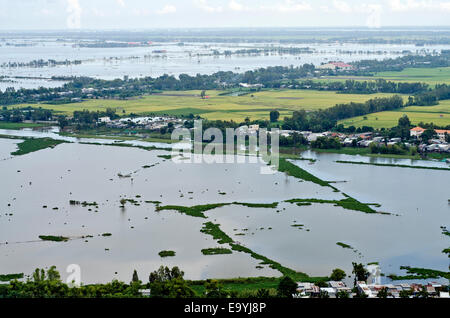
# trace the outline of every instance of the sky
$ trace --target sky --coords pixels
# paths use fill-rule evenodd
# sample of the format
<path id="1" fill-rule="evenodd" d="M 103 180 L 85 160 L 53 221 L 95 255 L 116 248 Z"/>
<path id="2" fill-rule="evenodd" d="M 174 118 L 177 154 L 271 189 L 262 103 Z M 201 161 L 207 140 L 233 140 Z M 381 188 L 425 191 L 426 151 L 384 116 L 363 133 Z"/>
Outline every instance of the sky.
<path id="1" fill-rule="evenodd" d="M 236 27 L 298 27 L 363 26 L 373 28 L 388 26 L 450 26 L 450 0 L 244 0 L 98 0 L 0 0 L 0 30 L 57 30 L 74 29 L 89 30 L 177 28 L 213 28 Z"/>

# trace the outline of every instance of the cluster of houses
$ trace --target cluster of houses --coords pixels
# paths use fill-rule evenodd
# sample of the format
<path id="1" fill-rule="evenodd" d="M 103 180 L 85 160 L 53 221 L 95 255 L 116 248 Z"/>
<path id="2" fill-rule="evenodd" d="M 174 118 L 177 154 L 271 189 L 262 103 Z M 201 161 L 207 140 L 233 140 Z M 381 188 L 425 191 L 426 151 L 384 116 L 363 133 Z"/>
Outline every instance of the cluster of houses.
<path id="1" fill-rule="evenodd" d="M 317 286 L 313 283 L 297 283 L 297 295 L 294 297 L 303 298 L 312 298 L 319 297 L 325 293 L 331 298 L 339 297 L 340 294 L 347 293 L 348 297 L 352 298 L 358 295 L 363 295 L 368 298 L 377 298 L 380 291 L 386 291 L 389 298 L 400 298 L 403 291 L 408 293 L 410 298 L 416 297 L 425 291 L 429 297 L 436 298 L 450 298 L 448 287 L 439 283 L 433 282 L 426 284 L 426 285 L 414 283 L 384 284 L 367 284 L 367 282 L 357 282 L 356 286 L 357 292 L 356 292 L 351 288 L 347 287 L 345 283 L 341 281 L 329 281 L 327 287 L 321 287 Z"/>
<path id="2" fill-rule="evenodd" d="M 310 131 L 279 130 L 280 136 L 285 137 L 290 137 L 295 133 L 303 135 L 310 143 L 315 141 L 320 137 L 336 138 L 340 140 L 343 147 L 370 147 L 371 143 L 387 145 L 394 145 L 402 142 L 402 138 L 386 138 L 382 136 L 378 136 L 372 132 L 350 134 L 331 132 L 314 133 Z M 124 118 L 112 120 L 108 117 L 102 117 L 98 119 L 98 124 L 106 124 L 107 127 L 114 128 L 118 128 L 139 127 L 151 130 L 159 130 L 168 127 L 170 124 L 174 128 L 179 128 L 183 126 L 183 120 L 171 117 L 157 116 L 152 117 L 146 117 Z M 446 136 L 450 134 L 450 130 L 435 130 L 436 134 L 436 138 L 428 141 L 430 143 L 421 143 L 418 147 L 418 152 L 429 152 L 450 153 L 450 144 L 446 140 Z M 256 124 L 254 125 L 243 125 L 236 129 L 236 135 L 242 135 L 255 136 L 259 133 L 260 126 Z M 420 136 L 426 130 L 420 127 L 416 127 L 410 130 L 411 137 L 420 140 Z M 406 147 L 412 144 L 405 143 Z"/>
<path id="3" fill-rule="evenodd" d="M 450 130 L 443 130 L 435 129 L 435 131 L 437 138 L 431 140 L 430 145 L 422 144 L 419 147 L 419 151 L 438 152 L 450 152 L 450 143 L 446 142 L 446 136 L 450 136 Z M 412 129 L 411 128 L 410 133 L 412 137 L 420 138 L 420 136 L 427 130 L 421 127 L 416 127 Z"/>
<path id="4" fill-rule="evenodd" d="M 338 138 L 344 147 L 369 147 L 372 143 L 392 145 L 403 142 L 401 138 L 386 138 L 382 136 L 378 136 L 372 132 L 349 134 L 330 132 L 315 133 L 307 131 L 280 130 L 280 136 L 287 137 L 291 136 L 295 133 L 301 134 L 310 142 L 316 141 L 319 137 Z M 429 143 L 421 143 L 417 149 L 421 152 L 431 152 L 450 153 L 450 143 L 446 141 L 446 135 L 450 135 L 450 130 L 435 130 L 436 134 L 436 138 L 429 140 Z M 411 137 L 420 140 L 420 136 L 426 130 L 420 127 L 414 127 L 410 132 Z M 406 147 L 410 145 L 409 143 L 405 143 Z"/>
<path id="5" fill-rule="evenodd" d="M 334 70 L 332 71 L 339 70 L 352 70 L 355 68 L 351 65 L 343 62 L 332 62 L 324 64 L 323 64 L 317 67 L 316 68 L 320 70 Z"/>
<path id="6" fill-rule="evenodd" d="M 115 120 L 111 120 L 110 117 L 102 117 L 98 119 L 98 124 L 104 124 L 110 128 L 121 128 L 136 127 L 136 126 L 150 130 L 159 130 L 168 127 L 171 123 L 173 126 L 173 128 L 178 128 L 183 126 L 183 121 L 184 120 L 170 117 L 158 116 L 152 117 L 145 117 L 123 118 Z"/>

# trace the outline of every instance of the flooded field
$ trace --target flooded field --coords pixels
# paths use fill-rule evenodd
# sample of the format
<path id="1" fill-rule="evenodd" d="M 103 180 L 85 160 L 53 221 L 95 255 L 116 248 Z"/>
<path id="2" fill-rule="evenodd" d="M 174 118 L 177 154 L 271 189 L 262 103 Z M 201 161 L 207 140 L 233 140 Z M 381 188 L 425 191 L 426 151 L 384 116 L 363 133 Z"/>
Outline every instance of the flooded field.
<path id="1" fill-rule="evenodd" d="M 395 58 L 409 53 L 435 53 L 450 48 L 448 45 L 438 45 L 419 48 L 413 45 L 328 43 L 306 44 L 246 43 L 182 43 L 176 42 L 154 43 L 150 46 L 142 47 L 107 48 L 94 48 L 78 47 L 76 41 L 58 41 L 54 39 L 0 39 L 0 65 L 11 63 L 27 63 L 45 58 L 57 61 L 81 61 L 81 64 L 60 65 L 37 67 L 12 67 L 4 66 L 0 68 L 0 76 L 6 77 L 0 84 L 0 91 L 10 87 L 18 88 L 54 87 L 61 86 L 65 82 L 48 80 L 54 76 L 86 76 L 110 80 L 127 76 L 131 78 L 148 76 L 157 77 L 166 74 L 177 76 L 181 74 L 210 74 L 220 71 L 244 72 L 250 70 L 272 66 L 295 66 L 310 63 L 317 65 L 331 61 L 339 60 L 347 63 L 364 59 L 374 59 Z M 269 51 L 278 48 L 305 50 L 297 54 Z M 224 53 L 230 51 L 230 56 Z"/>
<path id="2" fill-rule="evenodd" d="M 326 181 L 347 181 L 332 184 L 341 192 L 279 173 L 260 175 L 260 164 L 177 164 L 162 157 L 167 151 L 148 151 L 134 148 L 69 143 L 14 158 L 10 155 L 20 140 L 0 139 L 0 183 L 0 273 L 31 272 L 37 267 L 57 266 L 65 277 L 64 269 L 71 264 L 81 265 L 83 283 L 105 282 L 115 278 L 128 281 L 135 268 L 143 278 L 162 264 L 182 267 L 188 279 L 222 278 L 258 276 L 280 276 L 279 272 L 260 262 L 249 254 L 235 251 L 229 255 L 203 255 L 201 249 L 229 246 L 200 231 L 206 222 L 220 224 L 220 228 L 237 243 L 284 266 L 311 276 L 328 276 L 333 268 L 340 267 L 350 273 L 352 260 L 364 263 L 379 262 L 384 274 L 401 273 L 399 266 L 406 265 L 448 271 L 448 257 L 440 251 L 448 247 L 448 240 L 439 227 L 450 225 L 449 211 L 450 183 L 449 172 L 404 168 L 338 164 L 335 160 L 348 160 L 347 156 L 309 153 L 302 156 L 318 159 L 314 164 L 304 161 L 294 161 L 299 166 Z M 299 205 L 283 201 L 294 199 L 343 200 L 344 193 L 362 202 L 379 204 L 375 210 L 392 214 L 368 214 L 328 204 Z M 228 205 L 204 211 L 205 218 L 186 215 L 171 209 L 158 211 L 158 205 L 192 206 L 232 202 L 247 203 L 279 203 L 276 208 Z M 44 241 L 39 239 L 42 234 L 69 238 L 67 242 Z M 175 257 L 162 258 L 157 254 L 163 250 L 175 251 Z M 342 248 L 337 242 L 348 244 L 352 248 Z M 429 163 L 421 160 L 421 166 Z"/>

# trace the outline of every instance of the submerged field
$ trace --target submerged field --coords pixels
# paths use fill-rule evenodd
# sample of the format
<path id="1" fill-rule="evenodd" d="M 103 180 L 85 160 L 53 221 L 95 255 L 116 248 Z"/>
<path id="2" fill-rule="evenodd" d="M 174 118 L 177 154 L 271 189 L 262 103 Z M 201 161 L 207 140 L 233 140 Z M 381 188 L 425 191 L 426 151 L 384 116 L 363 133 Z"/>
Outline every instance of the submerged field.
<path id="1" fill-rule="evenodd" d="M 201 99 L 199 91 L 168 91 L 161 94 L 141 97 L 128 100 L 89 100 L 78 103 L 55 105 L 40 104 L 41 107 L 51 109 L 69 115 L 74 111 L 86 109 L 92 111 L 101 111 L 110 108 L 115 109 L 120 116 L 132 113 L 138 114 L 183 115 L 195 114 L 210 120 L 233 120 L 241 123 L 247 116 L 252 120 L 268 120 L 270 111 L 275 109 L 280 111 L 280 118 L 290 115 L 296 110 L 316 110 L 322 108 L 328 108 L 340 103 L 357 102 L 363 102 L 372 98 L 389 96 L 393 94 L 374 94 L 370 95 L 350 94 L 338 94 L 334 92 L 306 90 L 270 90 L 257 92 L 242 96 L 221 96 L 222 91 L 206 91 L 208 99 Z"/>
<path id="2" fill-rule="evenodd" d="M 386 274 L 401 274 L 400 265 L 446 270 L 449 258 L 441 252 L 449 245 L 441 229 L 446 220 L 448 179 L 443 176 L 447 171 L 415 169 L 413 174 L 407 169 L 390 166 L 360 165 L 342 165 L 335 160 L 349 160 L 346 155 L 305 153 L 317 161 L 283 161 L 279 172 L 260 174 L 263 163 L 227 164 L 189 164 L 187 160 L 177 164 L 168 159 L 168 151 L 135 148 L 65 143 L 53 148 L 42 149 L 23 156 L 8 156 L 0 162 L 0 172 L 9 183 L 0 194 L 0 201 L 5 203 L 0 218 L 0 255 L 4 273 L 30 273 L 34 268 L 56 265 L 63 274 L 67 265 L 75 263 L 81 266 L 83 283 L 105 282 L 115 278 L 128 282 L 135 268 L 143 278 L 161 265 L 178 266 L 185 271 L 187 279 L 250 277 L 276 277 L 287 274 L 299 280 L 311 280 L 329 275 L 336 266 L 350 274 L 352 261 L 364 263 L 379 262 Z M 17 140 L 3 138 L 0 153 L 10 153 L 17 145 Z M 384 164 L 415 164 L 404 160 L 368 158 Z M 430 185 L 425 189 L 415 187 L 418 179 Z M 337 242 L 349 245 L 355 249 L 342 249 Z M 421 232 L 421 236 L 409 236 L 413 232 Z M 379 235 L 381 228 L 387 235 Z M 421 200 L 426 194 L 428 201 Z"/>
<path id="3" fill-rule="evenodd" d="M 450 125 L 450 100 L 440 101 L 440 104 L 435 106 L 418 106 L 406 107 L 402 109 L 394 111 L 388 111 L 375 113 L 343 120 L 340 122 L 346 126 L 350 126 L 352 125 L 356 127 L 368 126 L 376 128 L 390 128 L 398 125 L 398 119 L 404 115 L 407 115 L 412 123 L 416 125 L 421 122 L 428 123 L 433 123 L 439 126 L 445 126 Z"/>

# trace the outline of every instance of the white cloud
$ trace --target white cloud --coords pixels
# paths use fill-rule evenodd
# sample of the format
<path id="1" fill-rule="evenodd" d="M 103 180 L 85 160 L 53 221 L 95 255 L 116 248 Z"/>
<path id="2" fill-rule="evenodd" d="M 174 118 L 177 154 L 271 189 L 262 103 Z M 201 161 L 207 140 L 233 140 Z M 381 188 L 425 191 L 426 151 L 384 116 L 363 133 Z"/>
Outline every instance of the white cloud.
<path id="1" fill-rule="evenodd" d="M 450 2 L 442 2 L 444 3 L 440 3 L 440 8 L 447 11 L 450 11 Z"/>
<path id="2" fill-rule="evenodd" d="M 381 26 L 381 16 L 383 9 L 382 5 L 376 4 L 367 4 L 362 7 L 362 9 L 366 11 L 368 14 L 367 20 L 366 21 L 366 25 L 370 28 L 380 28 Z"/>
<path id="3" fill-rule="evenodd" d="M 78 0 L 67 0 L 67 8 L 66 10 L 69 14 L 66 21 L 67 27 L 70 29 L 77 29 L 81 28 L 81 19 L 82 9 Z"/>
<path id="4" fill-rule="evenodd" d="M 450 1 L 444 1 L 422 0 L 389 0 L 388 3 L 389 6 L 392 11 L 401 12 L 428 10 L 438 11 L 441 10 L 450 10 Z"/>
<path id="5" fill-rule="evenodd" d="M 365 3 L 353 6 L 351 6 L 348 2 L 339 0 L 333 0 L 333 5 L 336 10 L 342 13 L 356 13 L 367 14 L 366 25 L 370 28 L 377 28 L 381 27 L 381 15 L 384 7 L 380 4 L 367 4 Z"/>
<path id="6" fill-rule="evenodd" d="M 54 14 L 53 13 L 53 11 L 46 8 L 42 9 L 41 8 L 40 12 L 42 15 L 46 15 L 46 16 Z"/>
<path id="7" fill-rule="evenodd" d="M 122 7 L 125 7 L 125 3 L 124 0 L 116 0 L 117 4 Z"/>
<path id="8" fill-rule="evenodd" d="M 217 6 L 215 7 L 208 4 L 207 0 L 194 0 L 194 4 L 200 9 L 204 11 L 212 13 L 215 12 L 222 12 L 223 10 L 224 9 L 220 6 Z"/>
<path id="9" fill-rule="evenodd" d="M 96 8 L 93 8 L 92 11 L 94 15 L 94 16 L 99 17 L 105 17 L 105 13 L 102 11 Z"/>
<path id="10" fill-rule="evenodd" d="M 242 11 L 247 10 L 249 9 L 235 0 L 231 0 L 228 5 L 229 9 L 231 9 L 233 11 Z"/>
<path id="11" fill-rule="evenodd" d="M 159 14 L 161 15 L 174 13 L 178 10 L 177 9 L 174 5 L 165 5 L 162 9 L 158 10 L 157 9 L 157 14 Z"/>
<path id="12" fill-rule="evenodd" d="M 323 6 L 320 6 L 320 10 L 321 10 L 328 13 L 329 11 L 330 13 L 330 9 L 329 6 L 325 5 L 321 5 Z"/>
<path id="13" fill-rule="evenodd" d="M 426 1 L 420 0 L 422 1 L 412 0 L 392 0 L 388 1 L 390 7 L 392 11 L 408 11 L 422 9 L 428 9 L 432 6 L 432 2 L 430 1 Z"/>
<path id="14" fill-rule="evenodd" d="M 347 2 L 339 0 L 333 0 L 333 5 L 335 9 L 343 13 L 349 13 L 353 11 L 352 8 Z"/>
<path id="15" fill-rule="evenodd" d="M 263 10 L 273 10 L 281 12 L 291 12 L 308 11 L 312 10 L 312 8 L 310 4 L 306 2 L 302 1 L 289 0 L 285 0 L 284 2 L 277 4 L 269 6 L 261 6 L 260 8 Z"/>

